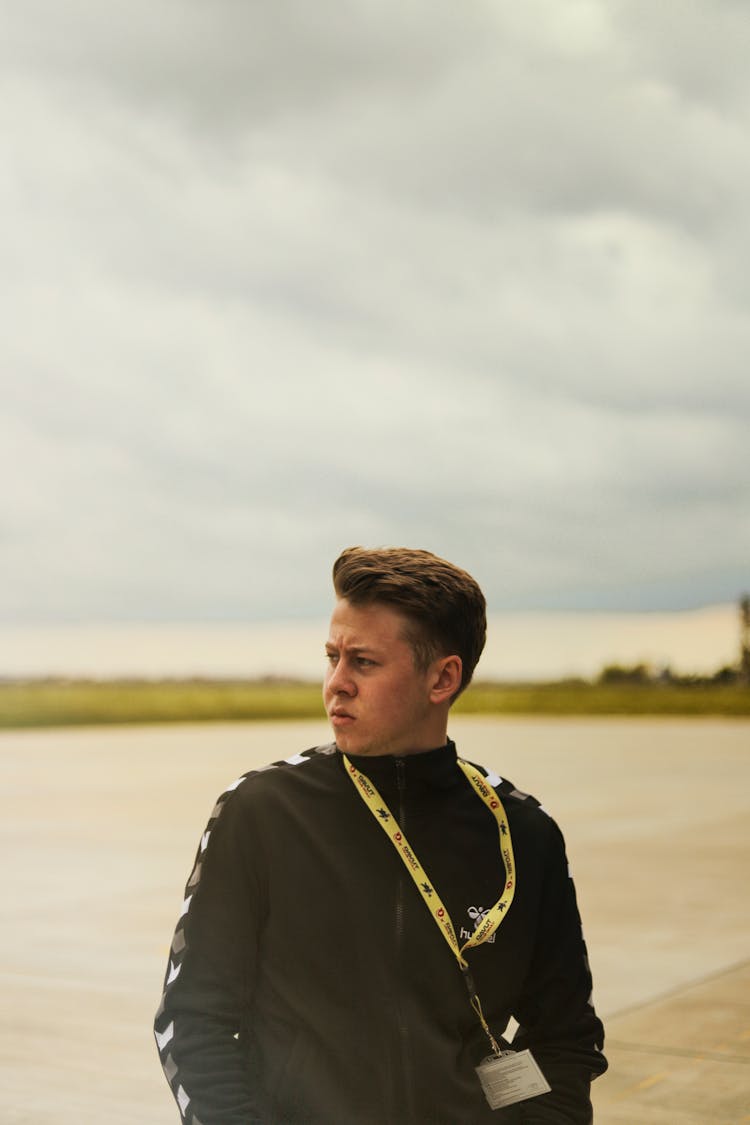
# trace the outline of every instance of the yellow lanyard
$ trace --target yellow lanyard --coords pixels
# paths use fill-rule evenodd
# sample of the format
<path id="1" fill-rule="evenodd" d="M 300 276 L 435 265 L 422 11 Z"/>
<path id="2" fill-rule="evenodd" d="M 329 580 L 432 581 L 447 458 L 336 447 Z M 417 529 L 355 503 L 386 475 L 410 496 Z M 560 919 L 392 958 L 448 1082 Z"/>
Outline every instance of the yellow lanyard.
<path id="1" fill-rule="evenodd" d="M 453 923 L 445 907 L 397 822 L 372 782 L 351 763 L 346 754 L 342 754 L 345 767 L 356 790 L 397 851 L 439 929 L 459 964 L 469 992 L 471 1005 L 478 1017 L 495 1053 L 500 1055 L 500 1049 L 485 1020 L 464 953 L 467 949 L 475 947 L 488 940 L 500 926 L 513 900 L 516 880 L 515 864 L 510 831 L 504 809 L 496 793 L 487 783 L 483 775 L 467 762 L 457 758 L 457 763 L 478 795 L 489 809 L 497 822 L 502 856 L 505 870 L 505 882 L 501 897 L 485 915 L 470 939 L 460 946 Z"/>

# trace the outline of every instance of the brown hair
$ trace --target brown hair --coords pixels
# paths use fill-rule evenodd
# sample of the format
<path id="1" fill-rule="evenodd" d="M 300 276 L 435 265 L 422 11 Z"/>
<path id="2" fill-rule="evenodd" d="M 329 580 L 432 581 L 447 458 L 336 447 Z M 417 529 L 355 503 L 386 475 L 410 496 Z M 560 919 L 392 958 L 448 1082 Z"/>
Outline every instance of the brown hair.
<path id="1" fill-rule="evenodd" d="M 456 697 L 469 684 L 485 643 L 486 635 L 486 603 L 480 587 L 467 572 L 426 550 L 406 548 L 370 548 L 352 547 L 343 551 L 333 565 L 333 582 L 336 595 L 358 606 L 378 602 L 388 605 L 401 612 L 410 621 L 406 636 L 413 649 L 415 666 L 425 670 L 436 657 L 456 654 L 462 659 L 462 682 Z"/>

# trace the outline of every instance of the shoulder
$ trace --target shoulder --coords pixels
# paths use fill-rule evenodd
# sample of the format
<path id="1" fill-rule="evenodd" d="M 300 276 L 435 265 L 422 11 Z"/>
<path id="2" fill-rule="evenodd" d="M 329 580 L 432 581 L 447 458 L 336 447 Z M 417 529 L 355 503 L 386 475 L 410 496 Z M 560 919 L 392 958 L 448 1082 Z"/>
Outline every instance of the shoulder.
<path id="1" fill-rule="evenodd" d="M 540 799 L 516 786 L 513 781 L 478 763 L 470 762 L 484 777 L 500 798 L 510 822 L 524 828 L 538 836 L 546 838 L 560 837 L 560 830 L 550 812 Z"/>
<path id="2" fill-rule="evenodd" d="M 231 801 L 238 803 L 250 802 L 270 795 L 291 785 L 307 782 L 319 775 L 321 768 L 326 774 L 335 760 L 336 752 L 335 744 L 331 743 L 310 748 L 284 759 L 275 761 L 249 771 L 232 781 L 217 800 L 217 806 Z"/>
<path id="3" fill-rule="evenodd" d="M 292 790 L 306 787 L 323 773 L 330 774 L 335 758 L 336 749 L 334 743 L 310 748 L 302 752 L 249 771 L 232 781 L 218 797 L 211 812 L 205 832 L 211 833 L 220 821 L 225 822 L 244 817 L 246 813 L 255 811 Z"/>
<path id="4" fill-rule="evenodd" d="M 532 795 L 520 789 L 510 780 L 500 775 L 491 769 L 479 763 L 465 759 L 469 765 L 478 771 L 503 801 L 504 805 L 507 804 L 539 810 L 544 815 L 549 815 L 539 799 Z"/>

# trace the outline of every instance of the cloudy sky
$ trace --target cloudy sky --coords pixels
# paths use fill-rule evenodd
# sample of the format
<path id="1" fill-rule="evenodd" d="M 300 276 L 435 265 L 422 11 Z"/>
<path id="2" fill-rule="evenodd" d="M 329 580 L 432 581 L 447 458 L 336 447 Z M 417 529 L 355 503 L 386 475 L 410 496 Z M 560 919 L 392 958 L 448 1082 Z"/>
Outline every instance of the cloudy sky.
<path id="1" fill-rule="evenodd" d="M 492 610 L 676 610 L 734 601 L 750 583 L 750 67 L 750 21 L 744 0 L 651 1 L 307 0 L 133 0 L 125 6 L 70 0 L 0 0 L 3 149 L 0 177 L 2 294 L 0 452 L 0 620 L 10 625 L 110 621 L 245 621 L 316 617 L 329 605 L 331 560 L 349 543 L 422 545 L 461 563 L 482 582 Z"/>

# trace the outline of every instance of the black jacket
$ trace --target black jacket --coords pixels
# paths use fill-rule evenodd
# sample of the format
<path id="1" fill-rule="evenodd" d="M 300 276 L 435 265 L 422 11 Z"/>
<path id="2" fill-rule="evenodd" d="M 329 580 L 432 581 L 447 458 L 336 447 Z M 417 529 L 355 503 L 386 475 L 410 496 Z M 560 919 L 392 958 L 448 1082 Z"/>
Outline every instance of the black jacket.
<path id="1" fill-rule="evenodd" d="M 515 853 L 517 885 L 514 901 L 493 939 L 467 955 L 490 1029 L 500 1038 L 512 1014 L 520 1025 L 512 1046 L 531 1048 L 553 1091 L 504 1110 L 490 1111 L 473 1068 L 488 1052 L 487 1041 L 473 1013 L 459 968 L 395 851 L 354 789 L 335 746 L 319 748 L 243 777 L 220 797 L 202 839 L 175 936 L 155 1030 L 164 1069 L 187 1125 L 511 1125 L 586 1125 L 591 1119 L 589 1080 L 605 1070 L 602 1027 L 590 1004 L 591 983 L 574 892 L 559 829 L 535 801 L 489 773 L 506 810 Z M 469 937 L 480 914 L 498 899 L 504 876 L 496 823 L 456 765 L 455 746 L 402 757 L 350 757 L 374 783 L 402 828 L 452 917 L 459 939 Z"/>

